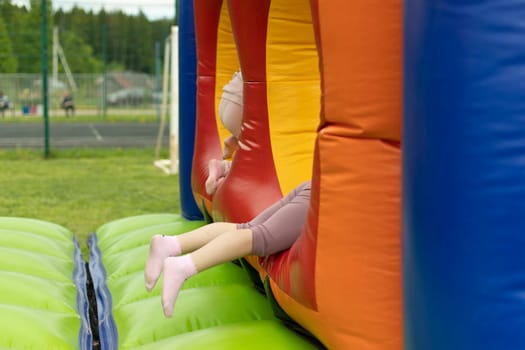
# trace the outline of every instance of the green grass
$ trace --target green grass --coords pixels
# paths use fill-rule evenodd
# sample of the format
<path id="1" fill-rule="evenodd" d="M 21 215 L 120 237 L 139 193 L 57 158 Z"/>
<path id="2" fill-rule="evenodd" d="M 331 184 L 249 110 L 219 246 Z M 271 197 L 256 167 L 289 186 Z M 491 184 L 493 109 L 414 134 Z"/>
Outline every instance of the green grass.
<path id="1" fill-rule="evenodd" d="M 180 213 L 180 204 L 178 186 L 178 176 L 167 176 L 159 169 L 153 166 L 154 151 L 150 149 L 80 149 L 52 151 L 50 158 L 46 160 L 42 157 L 42 151 L 20 149 L 16 150 L 0 150 L 0 216 L 27 217 L 48 221 L 64 226 L 76 234 L 83 245 L 87 236 L 103 224 L 120 218 L 149 213 Z"/>
<path id="2" fill-rule="evenodd" d="M 58 115 L 51 115 L 49 118 L 50 123 L 84 123 L 88 122 L 91 123 L 102 122 L 106 123 L 131 122 L 157 122 L 158 120 L 154 112 L 138 113 L 134 115 L 130 115 L 108 114 L 107 116 L 78 114 L 73 117 L 65 117 L 62 113 Z M 39 116 L 12 116 L 6 113 L 5 117 L 0 117 L 0 123 L 43 123 L 43 117 Z"/>

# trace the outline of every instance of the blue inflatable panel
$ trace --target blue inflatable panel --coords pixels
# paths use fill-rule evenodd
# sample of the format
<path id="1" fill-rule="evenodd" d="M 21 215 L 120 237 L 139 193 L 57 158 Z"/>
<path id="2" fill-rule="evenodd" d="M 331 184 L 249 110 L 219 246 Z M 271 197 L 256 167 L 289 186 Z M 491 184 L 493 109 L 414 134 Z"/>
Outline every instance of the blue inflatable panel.
<path id="1" fill-rule="evenodd" d="M 405 350 L 525 349 L 525 70 L 525 0 L 497 1 L 406 0 L 405 5 L 403 167 L 403 242 L 405 337 Z"/>
<path id="2" fill-rule="evenodd" d="M 181 209 L 183 217 L 192 220 L 202 220 L 203 217 L 195 202 L 191 186 L 191 175 L 195 136 L 196 106 L 196 64 L 197 66 L 194 21 L 193 0 L 179 0 L 177 9 L 179 24 L 179 115 L 179 178 Z"/>

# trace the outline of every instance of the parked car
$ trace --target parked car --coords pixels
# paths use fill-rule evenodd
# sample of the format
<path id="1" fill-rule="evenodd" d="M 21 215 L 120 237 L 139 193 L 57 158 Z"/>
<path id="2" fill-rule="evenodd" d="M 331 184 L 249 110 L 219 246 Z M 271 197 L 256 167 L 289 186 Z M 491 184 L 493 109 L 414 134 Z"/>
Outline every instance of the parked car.
<path id="1" fill-rule="evenodd" d="M 107 101 L 108 105 L 116 106 L 123 105 L 139 105 L 145 103 L 145 90 L 142 88 L 129 88 L 127 89 L 118 90 L 107 95 Z"/>
<path id="2" fill-rule="evenodd" d="M 151 97 L 152 103 L 157 104 L 161 104 L 162 102 L 163 97 L 163 93 L 161 92 L 152 91 Z M 170 101 L 171 95 L 169 92 L 167 95 L 167 100 L 168 104 Z"/>

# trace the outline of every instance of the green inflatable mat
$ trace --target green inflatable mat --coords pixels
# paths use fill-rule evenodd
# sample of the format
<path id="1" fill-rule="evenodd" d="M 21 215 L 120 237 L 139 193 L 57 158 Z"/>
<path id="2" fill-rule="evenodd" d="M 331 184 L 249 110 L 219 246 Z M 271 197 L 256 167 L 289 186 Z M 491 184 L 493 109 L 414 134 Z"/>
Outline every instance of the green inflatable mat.
<path id="1" fill-rule="evenodd" d="M 203 225 L 203 221 L 188 221 L 179 215 L 159 214 L 126 218 L 106 224 L 87 239 L 90 250 L 90 270 L 97 300 L 98 328 L 101 350 L 118 349 L 309 349 L 316 349 L 314 345 L 289 329 L 280 321 L 276 319 L 265 296 L 256 291 L 246 272 L 238 264 L 228 263 L 212 268 L 194 276 L 186 281 L 178 297 L 172 318 L 164 318 L 160 301 L 161 282 L 150 294 L 146 292 L 143 283 L 143 271 L 151 237 L 155 234 L 175 235 L 183 233 Z"/>
<path id="2" fill-rule="evenodd" d="M 92 349 L 92 336 L 89 324 L 85 265 L 77 242 L 70 231 L 58 225 L 39 220 L 23 218 L 0 217 L 0 349 Z"/>

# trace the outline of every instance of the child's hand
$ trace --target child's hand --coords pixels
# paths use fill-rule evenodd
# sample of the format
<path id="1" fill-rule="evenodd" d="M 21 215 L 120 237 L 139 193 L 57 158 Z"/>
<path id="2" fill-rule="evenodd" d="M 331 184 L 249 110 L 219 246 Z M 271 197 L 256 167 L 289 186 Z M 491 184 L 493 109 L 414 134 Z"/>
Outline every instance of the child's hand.
<path id="1" fill-rule="evenodd" d="M 223 159 L 230 159 L 238 148 L 238 142 L 236 137 L 232 135 L 233 136 L 228 137 L 224 142 L 224 146 Z"/>

